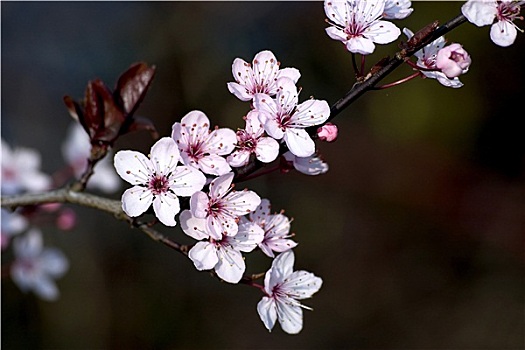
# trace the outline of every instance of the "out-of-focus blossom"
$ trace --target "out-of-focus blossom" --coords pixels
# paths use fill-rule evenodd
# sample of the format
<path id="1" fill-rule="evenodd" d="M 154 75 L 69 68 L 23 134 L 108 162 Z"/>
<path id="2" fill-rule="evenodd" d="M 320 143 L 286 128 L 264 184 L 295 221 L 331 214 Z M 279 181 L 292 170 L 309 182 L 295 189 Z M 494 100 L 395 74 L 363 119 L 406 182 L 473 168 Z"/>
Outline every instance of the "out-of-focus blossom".
<path id="1" fill-rule="evenodd" d="M 254 192 L 249 190 L 237 191 L 233 190 L 232 181 L 235 174 L 229 173 L 216 178 L 210 183 L 209 190 L 209 195 L 201 191 L 196 192 L 191 196 L 190 203 L 191 214 L 196 218 L 205 219 L 205 226 L 203 229 L 207 235 L 216 240 L 221 240 L 223 236 L 235 236 L 238 231 L 238 224 L 239 217 L 247 214 L 255 210 L 261 201 L 260 197 Z"/>
<path id="2" fill-rule="evenodd" d="M 458 76 L 467 72 L 471 63 L 471 59 L 469 55 L 463 48 L 460 44 L 454 43 L 447 46 L 438 51 L 436 59 L 436 67 L 442 71 L 448 78 L 453 78 Z"/>
<path id="3" fill-rule="evenodd" d="M 52 182 L 50 177 L 46 174 L 40 171 L 41 160 L 40 155 L 36 150 L 20 147 L 12 149 L 2 138 L 1 143 L 1 190 L 2 194 L 7 195 L 17 194 L 23 192 L 36 192 L 46 190 L 50 188 Z"/>
<path id="4" fill-rule="evenodd" d="M 333 26 L 326 28 L 326 32 L 330 38 L 343 42 L 349 52 L 365 55 L 371 54 L 375 49 L 375 43 L 380 44 L 386 44 L 392 42 L 398 38 L 401 32 L 397 26 L 390 22 L 381 20 L 384 12 L 385 4 L 385 0 L 375 0 L 371 1 L 363 0 L 324 0 L 324 9 L 329 22 Z"/>
<path id="5" fill-rule="evenodd" d="M 28 226 L 28 222 L 25 217 L 21 215 L 16 212 L 11 212 L 1 207 L 1 216 L 0 221 L 1 227 L 0 244 L 2 250 L 6 248 L 9 244 L 12 236 L 16 235 L 20 233 L 25 230 Z"/>
<path id="6" fill-rule="evenodd" d="M 258 313 L 266 328 L 271 331 L 278 320 L 282 328 L 286 333 L 293 334 L 297 334 L 302 330 L 303 324 L 303 319 L 302 308 L 311 309 L 298 301 L 300 300 L 312 297 L 322 286 L 322 279 L 307 271 L 293 271 L 294 257 L 294 252 L 290 250 L 282 253 L 274 259 L 272 266 L 266 273 L 264 283 L 264 289 L 266 294 L 258 304 L 257 309 Z"/>
<path id="7" fill-rule="evenodd" d="M 251 101 L 256 93 L 264 93 L 273 97 L 277 92 L 277 80 L 282 77 L 287 77 L 296 83 L 300 77 L 300 72 L 295 68 L 286 68 L 280 69 L 280 63 L 271 51 L 265 50 L 256 54 L 251 64 L 240 58 L 235 59 L 232 66 L 232 72 L 236 82 L 227 82 L 228 90 L 238 98 L 243 101 Z"/>
<path id="8" fill-rule="evenodd" d="M 255 109 L 262 113 L 260 118 L 264 125 L 265 131 L 272 137 L 278 140 L 283 139 L 291 152 L 299 157 L 307 157 L 311 155 L 315 152 L 315 144 L 308 133 L 305 128 L 321 124 L 325 122 L 330 116 L 330 108 L 327 102 L 323 100 L 310 99 L 298 104 L 298 93 L 297 88 L 294 82 L 287 78 L 282 78 L 278 80 L 279 89 L 274 100 L 267 94 L 256 94 L 254 98 L 254 103 Z"/>
<path id="9" fill-rule="evenodd" d="M 259 119 L 259 112 L 255 110 L 251 110 L 244 118 L 246 122 L 246 128 L 237 131 L 237 142 L 235 151 L 227 157 L 228 163 L 233 167 L 240 167 L 245 165 L 249 162 L 251 154 L 255 154 L 257 159 L 264 163 L 269 163 L 277 158 L 279 151 L 279 143 L 274 139 L 270 137 L 264 136 L 264 128 Z"/>
<path id="10" fill-rule="evenodd" d="M 409 16 L 413 12 L 413 8 L 411 8 L 411 0 L 386 0 L 383 14 L 383 18 L 388 19 L 403 19 Z"/>
<path id="11" fill-rule="evenodd" d="M 492 0 L 469 0 L 462 6 L 461 10 L 464 16 L 472 23 L 479 27 L 489 25 L 491 25 L 490 36 L 491 40 L 496 44 L 500 46 L 505 47 L 512 45 L 516 39 L 518 30 L 522 31 L 513 21 L 516 19 L 524 19 L 520 14 L 520 6 L 525 4 L 525 1 L 507 0 L 498 1 Z"/>
<path id="12" fill-rule="evenodd" d="M 320 140 L 328 142 L 332 142 L 336 140 L 338 135 L 338 130 L 337 126 L 331 123 L 326 123 L 326 124 L 322 126 L 317 129 L 317 134 Z"/>
<path id="13" fill-rule="evenodd" d="M 41 232 L 37 229 L 32 229 L 23 236 L 15 238 L 13 245 L 13 251 L 15 256 L 15 260 L 11 266 L 11 275 L 12 279 L 23 292 L 33 291 L 36 295 L 45 300 L 53 301 L 59 298 L 59 291 L 54 280 L 63 276 L 69 268 L 69 264 L 68 260 L 62 252 L 55 248 L 44 248 Z"/>
<path id="14" fill-rule="evenodd" d="M 179 151 L 174 140 L 169 137 L 164 137 L 157 141 L 151 148 L 149 158 L 139 152 L 126 150 L 117 152 L 114 159 L 114 164 L 118 174 L 126 181 L 135 186 L 123 192 L 122 201 L 122 208 L 127 215 L 134 217 L 141 215 L 153 204 L 153 209 L 158 219 L 167 226 L 176 226 L 175 216 L 180 210 L 179 196 L 189 196 L 202 189 L 206 181 L 204 174 L 190 166 L 177 166 L 180 159 Z"/>
<path id="15" fill-rule="evenodd" d="M 69 127 L 66 138 L 62 145 L 62 153 L 64 158 L 73 171 L 74 175 L 79 179 L 87 167 L 90 156 L 91 148 L 91 144 L 88 136 L 85 131 L 79 123 L 75 122 Z M 98 189 L 106 193 L 114 193 L 121 185 L 120 179 L 117 175 L 111 161 L 112 156 L 109 154 L 96 164 L 93 174 L 88 181 L 87 188 Z"/>
<path id="16" fill-rule="evenodd" d="M 294 155 L 290 152 L 286 152 L 283 156 L 284 160 L 287 164 L 281 165 L 281 170 L 285 172 L 292 167 L 298 171 L 304 174 L 309 175 L 318 175 L 326 173 L 329 169 L 328 164 L 322 159 L 320 155 L 316 154 L 308 157 L 298 157 Z"/>
<path id="17" fill-rule="evenodd" d="M 414 54 L 418 59 L 416 65 L 422 68 L 421 73 L 428 78 L 436 79 L 441 84 L 447 87 L 458 88 L 463 86 L 463 84 L 457 77 L 449 78 L 437 68 L 436 61 L 438 52 L 444 47 L 446 42 L 444 37 L 441 36 Z M 405 27 L 403 31 L 409 39 L 414 35 L 412 31 Z"/>
<path id="18" fill-rule="evenodd" d="M 201 111 L 191 111 L 182 118 L 180 123 L 176 121 L 172 128 L 172 137 L 175 141 L 180 151 L 183 164 L 198 169 L 207 174 L 216 175 L 222 175 L 231 171 L 231 167 L 223 156 L 230 154 L 234 149 L 237 139 L 235 132 L 231 129 L 225 128 L 216 129 L 210 132 L 210 122 L 207 116 Z"/>
<path id="19" fill-rule="evenodd" d="M 264 232 L 264 238 L 258 245 L 263 253 L 272 258 L 274 257 L 274 252 L 283 252 L 296 247 L 297 243 L 290 239 L 294 235 L 290 233 L 290 219 L 281 213 L 271 213 L 271 206 L 268 199 L 262 199 L 261 203 L 255 211 L 246 216 L 241 217 L 240 222 L 241 224 L 248 223 L 253 223 L 261 227 Z"/>

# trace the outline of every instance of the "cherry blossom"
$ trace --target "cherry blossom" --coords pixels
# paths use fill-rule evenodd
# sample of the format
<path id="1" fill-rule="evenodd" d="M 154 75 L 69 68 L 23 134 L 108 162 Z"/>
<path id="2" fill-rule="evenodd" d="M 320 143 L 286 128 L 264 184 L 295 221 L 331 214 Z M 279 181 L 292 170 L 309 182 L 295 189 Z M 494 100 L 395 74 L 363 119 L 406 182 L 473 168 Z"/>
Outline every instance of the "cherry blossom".
<path id="1" fill-rule="evenodd" d="M 383 18 L 390 19 L 403 19 L 409 16 L 413 11 L 411 7 L 411 0 L 386 0 L 383 14 Z"/>
<path id="2" fill-rule="evenodd" d="M 231 167 L 222 156 L 230 154 L 234 149 L 237 139 L 234 131 L 226 128 L 216 129 L 210 132 L 210 122 L 207 116 L 203 112 L 194 110 L 188 113 L 182 118 L 180 123 L 174 123 L 172 130 L 172 138 L 175 140 L 180 152 L 183 164 L 198 169 L 207 174 L 216 175 L 223 175 L 231 171 Z"/>
<path id="3" fill-rule="evenodd" d="M 469 55 L 463 48 L 460 44 L 454 43 L 447 46 L 438 51 L 436 58 L 436 67 L 442 71 L 448 78 L 453 78 L 458 76 L 467 72 L 471 63 L 471 59 Z"/>
<path id="4" fill-rule="evenodd" d="M 297 271 L 293 271 L 294 257 L 294 251 L 290 250 L 277 256 L 273 261 L 272 266 L 266 273 L 264 283 L 264 289 L 266 296 L 264 296 L 257 306 L 258 313 L 266 328 L 271 332 L 277 319 L 285 333 L 296 334 L 302 330 L 303 322 L 302 308 L 312 310 L 298 301 L 304 299 L 312 297 L 322 286 L 322 279 L 309 272 L 303 270 Z"/>
<path id="5" fill-rule="evenodd" d="M 384 12 L 385 4 L 385 0 L 376 0 L 372 1 L 362 0 L 325 0 L 324 5 L 325 13 L 332 27 L 326 28 L 326 32 L 330 38 L 340 41 L 345 45 L 348 51 L 365 55 L 371 54 L 375 49 L 375 43 L 380 44 L 387 44 L 397 39 L 401 33 L 398 27 L 392 23 L 380 19 Z"/>
<path id="6" fill-rule="evenodd" d="M 207 220 L 204 230 L 207 235 L 214 239 L 219 240 L 224 236 L 235 236 L 238 231 L 238 223 L 239 217 L 247 214 L 255 210 L 261 201 L 260 197 L 254 192 L 249 190 L 237 191 L 233 190 L 232 181 L 235 174 L 229 173 L 216 178 L 210 183 L 209 190 L 209 195 L 202 191 L 195 192 L 191 197 L 190 202 L 191 213 L 194 217 Z"/>
<path id="7" fill-rule="evenodd" d="M 447 87 L 458 88 L 463 86 L 463 84 L 457 77 L 449 78 L 442 72 L 439 69 L 436 65 L 437 54 L 446 44 L 445 38 L 441 36 L 414 54 L 418 59 L 416 65 L 422 68 L 421 72 L 425 77 L 435 79 L 441 84 Z M 407 28 L 403 28 L 403 32 L 409 39 L 413 36 L 413 32 Z"/>
<path id="8" fill-rule="evenodd" d="M 238 283 L 244 274 L 246 267 L 242 252 L 252 252 L 262 240 L 264 236 L 264 231 L 257 225 L 250 223 L 243 223 L 238 225 L 238 232 L 233 236 L 228 236 L 224 235 L 219 239 L 210 238 L 209 236 L 207 240 L 198 242 L 189 250 L 188 255 L 198 270 L 207 270 L 214 269 L 218 276 L 225 281 L 231 283 Z M 194 238 L 197 236 L 194 232 L 202 233 L 207 224 L 206 220 L 193 217 L 189 211 L 185 210 L 180 214 L 181 226 L 186 234 Z"/>
<path id="9" fill-rule="evenodd" d="M 50 188 L 52 182 L 50 177 L 46 174 L 40 171 L 41 158 L 39 153 L 35 150 L 23 147 L 19 147 L 12 149 L 2 138 L 1 143 L 1 190 L 2 194 L 11 195 L 27 191 L 30 192 L 39 192 Z"/>
<path id="10" fill-rule="evenodd" d="M 59 295 L 59 291 L 54 280 L 63 276 L 70 266 L 68 260 L 61 251 L 55 248 L 44 248 L 41 232 L 37 229 L 31 229 L 22 237 L 15 238 L 13 244 L 13 250 L 15 258 L 10 271 L 12 279 L 23 292 L 33 291 L 36 295 L 45 300 L 50 301 L 58 299 Z"/>
<path id="11" fill-rule="evenodd" d="M 525 1 L 505 0 L 498 1 L 492 0 L 469 0 L 462 6 L 461 10 L 464 16 L 472 23 L 479 27 L 489 25 L 491 25 L 490 36 L 491 40 L 496 44 L 500 46 L 505 47 L 512 45 L 516 39 L 518 30 L 523 31 L 517 27 L 513 21 L 516 19 L 524 19 L 520 14 L 520 6 L 525 4 Z"/>
<path id="12" fill-rule="evenodd" d="M 264 238 L 258 245 L 263 253 L 272 258 L 274 257 L 274 252 L 283 252 L 296 247 L 297 243 L 290 239 L 288 239 L 294 235 L 289 233 L 291 221 L 287 217 L 281 213 L 271 214 L 271 206 L 268 199 L 262 199 L 261 203 L 255 211 L 246 216 L 241 217 L 240 224 L 253 223 L 259 226 L 264 232 Z"/>
<path id="13" fill-rule="evenodd" d="M 302 103 L 298 104 L 298 93 L 297 88 L 294 82 L 287 78 L 282 78 L 278 80 L 279 89 L 274 100 L 268 94 L 256 94 L 254 98 L 254 103 L 255 109 L 263 113 L 259 116 L 264 125 L 265 131 L 272 137 L 279 140 L 283 138 L 291 152 L 297 156 L 302 157 L 307 157 L 311 155 L 315 152 L 315 144 L 305 129 L 310 126 L 318 125 L 323 123 L 329 118 L 330 112 L 330 108 L 327 102 L 323 100 L 310 99 Z"/>
<path id="14" fill-rule="evenodd" d="M 62 153 L 64 158 L 71 168 L 76 177 L 79 179 L 86 169 L 91 150 L 91 143 L 88 135 L 80 124 L 76 122 L 69 127 L 66 138 L 62 146 Z M 108 153 L 109 157 L 104 157 L 97 163 L 93 174 L 89 179 L 87 187 L 91 189 L 98 189 L 107 193 L 114 193 L 121 185 L 120 179 L 115 171 L 111 162 L 111 155 Z"/>
<path id="15" fill-rule="evenodd" d="M 298 157 L 294 155 L 290 152 L 286 152 L 283 157 L 287 164 L 284 168 L 289 168 L 292 166 L 298 171 L 304 174 L 309 175 L 318 175 L 326 173 L 329 169 L 328 164 L 317 154 L 307 157 Z"/>
<path id="16" fill-rule="evenodd" d="M 122 196 L 122 207 L 125 213 L 133 218 L 143 214 L 153 203 L 153 209 L 158 219 L 167 226 L 176 226 L 175 216 L 180 210 L 180 206 L 178 196 L 189 196 L 202 189 L 206 181 L 206 177 L 199 171 L 189 166 L 177 166 L 180 159 L 180 155 L 174 140 L 169 137 L 164 137 L 159 140 L 151 147 L 150 158 L 138 152 L 126 150 L 117 152 L 114 158 L 114 164 L 118 174 L 126 181 L 135 186 L 126 190 Z"/>
<path id="17" fill-rule="evenodd" d="M 251 64 L 240 58 L 235 59 L 232 66 L 232 72 L 236 82 L 231 82 L 227 83 L 228 90 L 238 98 L 243 101 L 251 101 L 256 93 L 264 93 L 273 97 L 277 92 L 277 79 L 284 77 L 290 78 L 296 84 L 300 76 L 300 72 L 295 68 L 286 68 L 280 69 L 280 63 L 271 51 L 265 50 L 256 54 Z"/>
<path id="18" fill-rule="evenodd" d="M 251 154 L 255 154 L 257 159 L 264 163 L 269 163 L 276 159 L 279 153 L 279 143 L 273 138 L 264 136 L 264 128 L 259 119 L 259 112 L 255 110 L 251 110 L 244 118 L 246 122 L 246 126 L 245 129 L 238 130 L 236 134 L 237 138 L 236 150 L 226 158 L 228 162 L 232 167 L 240 167 L 247 164 L 249 162 Z"/>

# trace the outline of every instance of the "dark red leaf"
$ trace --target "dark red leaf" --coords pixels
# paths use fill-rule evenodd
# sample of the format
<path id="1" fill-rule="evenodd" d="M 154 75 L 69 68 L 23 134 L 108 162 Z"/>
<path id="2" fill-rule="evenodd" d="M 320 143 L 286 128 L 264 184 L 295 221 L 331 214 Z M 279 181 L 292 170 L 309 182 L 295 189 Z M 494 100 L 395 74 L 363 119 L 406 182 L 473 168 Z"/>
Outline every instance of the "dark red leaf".
<path id="1" fill-rule="evenodd" d="M 89 81 L 86 89 L 84 103 L 84 121 L 83 123 L 88 130 L 90 135 L 91 139 L 95 136 L 100 127 L 104 125 L 104 107 L 102 99 L 99 95 L 98 90 L 103 89 L 104 85 L 102 81 L 97 79 L 93 81 Z"/>
<path id="2" fill-rule="evenodd" d="M 133 65 L 119 77 L 115 91 L 115 98 L 119 98 L 124 110 L 127 114 L 133 114 L 137 109 L 144 98 L 147 91 L 155 75 L 155 66 L 148 67 L 145 63 L 141 62 Z"/>
<path id="3" fill-rule="evenodd" d="M 99 141 L 112 142 L 118 137 L 120 129 L 126 118 L 124 113 L 115 102 L 112 94 L 108 87 L 100 81 L 92 85 L 93 90 L 102 104 L 103 122 L 98 127 L 94 139 Z"/>
<path id="4" fill-rule="evenodd" d="M 153 139 L 157 140 L 159 137 L 159 135 L 152 121 L 146 118 L 138 116 L 133 116 L 131 122 L 129 126 L 125 126 L 125 130 L 121 130 L 121 134 L 124 134 L 130 132 L 144 130 L 149 131 Z"/>

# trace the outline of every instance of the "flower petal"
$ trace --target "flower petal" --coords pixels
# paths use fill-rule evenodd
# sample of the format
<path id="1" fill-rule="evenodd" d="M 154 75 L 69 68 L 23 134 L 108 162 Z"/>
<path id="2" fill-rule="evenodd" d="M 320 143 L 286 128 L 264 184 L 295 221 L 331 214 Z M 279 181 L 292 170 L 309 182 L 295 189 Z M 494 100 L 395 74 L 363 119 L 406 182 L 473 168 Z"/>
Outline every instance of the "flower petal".
<path id="1" fill-rule="evenodd" d="M 178 148 L 173 138 L 169 137 L 163 137 L 156 142 L 151 148 L 150 153 L 150 157 L 151 163 L 155 169 L 157 174 L 161 174 L 166 175 L 170 173 L 176 166 L 180 159 L 180 153 Z"/>
<path id="2" fill-rule="evenodd" d="M 151 191 L 141 186 L 135 186 L 128 189 L 123 193 L 122 198 L 122 209 L 128 216 L 132 217 L 136 217 L 144 213 L 150 206 L 153 200 L 153 195 Z"/>
<path id="3" fill-rule="evenodd" d="M 154 171 L 150 160 L 144 154 L 134 151 L 124 150 L 116 153 L 114 157 L 114 165 L 117 172 L 122 179 L 133 185 L 147 184 L 149 175 Z"/>
<path id="4" fill-rule="evenodd" d="M 192 215 L 191 210 L 183 210 L 179 216 L 179 220 L 182 230 L 189 236 L 197 240 L 201 240 L 209 237 L 209 235 L 206 231 L 206 226 L 207 220 L 202 218 L 198 218 Z"/>
<path id="5" fill-rule="evenodd" d="M 180 205 L 178 197 L 170 192 L 167 192 L 156 196 L 156 197 L 153 201 L 153 208 L 157 218 L 166 226 L 176 226 L 175 216 L 180 210 Z"/>
<path id="6" fill-rule="evenodd" d="M 176 195 L 181 196 L 190 196 L 194 193 L 202 189 L 206 182 L 206 178 L 204 174 L 200 171 L 191 167 L 179 166 L 174 169 L 170 177 L 170 188 Z"/>
<path id="7" fill-rule="evenodd" d="M 301 307 L 295 302 L 290 298 L 285 298 L 284 297 L 285 301 L 277 301 L 277 307 L 278 319 L 282 329 L 289 334 L 295 334 L 299 333 L 302 329 L 303 325 L 303 313 Z"/>
<path id="8" fill-rule="evenodd" d="M 220 176 L 214 179 L 210 184 L 209 189 L 210 187 L 209 194 L 211 199 L 215 199 L 222 198 L 230 189 L 234 176 L 233 172 L 231 172 Z"/>
<path id="9" fill-rule="evenodd" d="M 198 218 L 206 218 L 208 214 L 209 199 L 205 192 L 201 192 L 203 191 L 198 191 L 193 194 L 190 199 L 190 209 L 193 215 Z"/>
<path id="10" fill-rule="evenodd" d="M 372 40 L 362 37 L 354 37 L 356 38 L 351 38 L 346 42 L 346 46 L 347 50 L 353 53 L 358 53 L 364 55 L 372 54 L 375 49 L 375 46 Z"/>
<path id="11" fill-rule="evenodd" d="M 517 36 L 517 31 L 516 27 L 512 22 L 504 21 L 500 21 L 495 23 L 491 26 L 490 35 L 491 40 L 496 44 L 502 47 L 507 47 L 513 44 Z"/>
<path id="12" fill-rule="evenodd" d="M 231 172 L 231 168 L 226 159 L 218 155 L 214 154 L 210 154 L 201 158 L 199 161 L 199 167 L 204 173 L 219 176 Z"/>
<path id="13" fill-rule="evenodd" d="M 311 138 L 306 130 L 302 129 L 293 128 L 289 128 L 285 130 L 284 139 L 289 149 L 295 156 L 300 157 L 308 157 L 315 153 L 315 143 Z"/>
<path id="14" fill-rule="evenodd" d="M 497 9 L 498 5 L 496 1 L 490 1 L 470 0 L 461 6 L 461 10 L 462 14 L 472 23 L 479 27 L 492 24 L 497 14 Z"/>
<path id="15" fill-rule="evenodd" d="M 266 328 L 270 331 L 272 330 L 274 326 L 277 319 L 277 310 L 274 299 L 265 296 L 261 299 L 257 305 L 257 310 L 260 317 Z"/>
<path id="16" fill-rule="evenodd" d="M 400 36 L 401 32 L 399 28 L 394 24 L 392 22 L 379 20 L 381 21 L 377 21 L 365 31 L 365 35 L 376 43 L 381 44 L 386 44 L 391 42 L 395 40 Z"/>
<path id="17" fill-rule="evenodd" d="M 322 279 L 309 272 L 301 270 L 302 271 L 295 271 L 285 279 L 285 282 L 281 285 L 283 289 L 288 291 L 287 295 L 296 299 L 304 299 L 309 298 L 318 291 L 321 287 L 323 282 Z"/>
<path id="18" fill-rule="evenodd" d="M 217 254 L 217 250 L 214 244 L 207 242 L 197 242 L 190 250 L 188 253 L 188 257 L 192 260 L 196 268 L 201 271 L 211 269 L 215 267 L 219 260 Z"/>
<path id="19" fill-rule="evenodd" d="M 225 281 L 231 283 L 238 283 L 241 279 L 246 268 L 244 260 L 240 252 L 234 249 L 225 246 L 221 246 L 217 251 L 217 253 L 219 260 L 216 266 L 215 265 L 215 270 L 218 276 Z"/>
<path id="20" fill-rule="evenodd" d="M 297 106 L 295 111 L 290 120 L 289 126 L 294 127 L 305 127 L 317 125 L 324 123 L 328 119 L 330 115 L 330 107 L 326 101 L 322 100 L 311 99 L 301 103 Z"/>
<path id="21" fill-rule="evenodd" d="M 261 137 L 257 142 L 255 153 L 258 160 L 264 163 L 269 163 L 276 159 L 279 153 L 279 143 L 275 139 L 268 137 Z"/>

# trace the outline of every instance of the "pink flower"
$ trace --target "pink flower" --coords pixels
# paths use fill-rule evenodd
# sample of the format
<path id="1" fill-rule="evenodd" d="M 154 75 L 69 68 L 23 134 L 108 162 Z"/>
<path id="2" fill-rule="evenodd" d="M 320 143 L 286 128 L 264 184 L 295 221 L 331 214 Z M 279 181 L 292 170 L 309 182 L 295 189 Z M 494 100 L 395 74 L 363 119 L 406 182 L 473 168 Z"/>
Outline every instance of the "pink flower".
<path id="1" fill-rule="evenodd" d="M 290 78 L 295 84 L 300 77 L 299 71 L 295 68 L 289 68 L 279 69 L 280 65 L 275 56 L 271 51 L 264 50 L 258 53 L 254 58 L 251 64 L 239 58 L 235 59 L 232 66 L 232 72 L 236 82 L 227 82 L 228 90 L 238 98 L 243 101 L 251 101 L 256 93 L 264 93 L 271 96 L 275 95 L 277 91 L 277 79 L 284 77 Z"/>
<path id="2" fill-rule="evenodd" d="M 198 270 L 207 270 L 214 269 L 218 276 L 225 281 L 231 283 L 238 283 L 242 277 L 246 267 L 244 259 L 241 252 L 252 252 L 262 240 L 264 236 L 263 230 L 257 225 L 250 223 L 239 224 L 238 231 L 235 236 L 228 236 L 224 235 L 218 240 L 210 237 L 205 241 L 198 242 L 189 250 L 188 255 Z M 201 231 L 206 224 L 206 220 L 193 217 L 189 211 L 185 210 L 180 214 L 181 226 L 188 235 L 195 238 L 196 236 L 192 231 Z"/>
<path id="3" fill-rule="evenodd" d="M 0 245 L 2 250 L 8 247 L 10 242 L 11 237 L 20 233 L 26 229 L 28 225 L 28 222 L 25 217 L 21 215 L 16 212 L 11 212 L 1 207 L 1 218 L 0 222 L 1 226 Z"/>
<path id="4" fill-rule="evenodd" d="M 448 78 L 453 78 L 458 76 L 467 72 L 471 63 L 471 59 L 468 53 L 464 50 L 460 44 L 454 43 L 450 45 L 445 47 L 438 51 L 436 59 L 436 67 L 440 69 Z"/>
<path id="5" fill-rule="evenodd" d="M 264 132 L 264 128 L 259 119 L 259 112 L 255 110 L 251 110 L 244 118 L 246 122 L 246 128 L 236 132 L 237 138 L 236 150 L 230 155 L 227 158 L 228 163 L 234 167 L 240 167 L 245 165 L 249 162 L 251 154 L 255 154 L 257 159 L 264 163 L 269 163 L 277 158 L 279 151 L 279 143 L 274 139 L 269 137 L 263 136 Z"/>
<path id="6" fill-rule="evenodd" d="M 315 152 L 315 144 L 305 129 L 310 126 L 318 125 L 323 123 L 329 118 L 330 112 L 330 108 L 327 102 L 323 100 L 310 99 L 298 105 L 298 92 L 294 82 L 287 78 L 281 78 L 278 82 L 279 88 L 275 100 L 265 94 L 256 94 L 254 98 L 254 106 L 258 111 L 263 113 L 260 117 L 264 125 L 265 131 L 272 137 L 278 140 L 283 138 L 291 152 L 297 156 L 302 157 L 307 157 L 311 155 Z"/>
<path id="7" fill-rule="evenodd" d="M 265 199 L 262 199 L 261 203 L 255 211 L 246 216 L 241 217 L 240 224 L 252 223 L 255 224 L 262 229 L 264 233 L 264 237 L 258 245 L 264 254 L 272 258 L 274 257 L 274 252 L 283 252 L 296 247 L 297 243 L 290 239 L 288 239 L 294 235 L 289 233 L 290 229 L 290 221 L 286 216 L 281 213 L 271 214 L 271 206 L 269 200 Z"/>
<path id="8" fill-rule="evenodd" d="M 15 238 L 13 245 L 13 251 L 15 255 L 15 260 L 12 265 L 11 270 L 11 275 L 12 279 L 23 292 L 32 291 L 44 300 L 52 301 L 58 299 L 59 295 L 59 291 L 54 280 L 63 276 L 69 267 L 69 263 L 67 259 L 61 251 L 55 248 L 44 248 L 41 233 L 38 229 L 32 229 L 23 237 Z"/>
<path id="9" fill-rule="evenodd" d="M 272 266 L 266 273 L 264 283 L 264 289 L 266 294 L 258 304 L 257 309 L 258 313 L 266 328 L 271 331 L 278 319 L 282 328 L 286 333 L 293 334 L 297 334 L 302 330 L 303 322 L 302 308 L 311 309 L 297 301 L 304 299 L 309 298 L 321 288 L 322 284 L 322 279 L 307 271 L 293 271 L 294 258 L 294 254 L 291 250 L 280 254 L 274 259 Z"/>
<path id="10" fill-rule="evenodd" d="M 191 111 L 183 117 L 180 123 L 175 123 L 172 128 L 172 137 L 175 141 L 179 149 L 183 164 L 198 169 L 207 174 L 218 175 L 222 175 L 231 171 L 231 168 L 222 156 L 230 154 L 234 149 L 237 139 L 234 131 L 226 128 L 216 129 L 210 132 L 210 123 L 208 118 L 202 111 Z"/>
<path id="11" fill-rule="evenodd" d="M 174 140 L 168 137 L 164 137 L 157 141 L 151 148 L 149 158 L 138 152 L 125 150 L 117 152 L 114 159 L 114 163 L 118 174 L 126 181 L 135 186 L 123 192 L 122 201 L 122 207 L 125 213 L 132 217 L 136 217 L 144 213 L 153 204 L 154 213 L 160 221 L 167 226 L 176 226 L 175 216 L 180 210 L 180 206 L 178 196 L 189 196 L 202 189 L 206 181 L 206 177 L 199 170 L 186 166 L 177 166 L 180 159 L 180 155 Z"/>
<path id="12" fill-rule="evenodd" d="M 326 124 L 322 126 L 317 129 L 317 133 L 320 140 L 328 142 L 332 142 L 336 140 L 338 135 L 338 130 L 337 126 L 331 123 L 326 123 Z"/>
<path id="13" fill-rule="evenodd" d="M 347 50 L 353 53 L 358 53 L 364 55 L 371 54 L 375 49 L 375 43 L 382 44 L 387 44 L 397 39 L 401 33 L 398 27 L 390 22 L 381 20 L 385 6 L 385 0 L 376 0 L 372 1 L 362 0 L 324 0 L 324 10 L 332 27 L 326 28 L 326 32 L 330 38 L 340 41 L 345 45 Z"/>
<path id="14" fill-rule="evenodd" d="M 517 36 L 518 27 L 512 22 L 516 19 L 523 19 L 520 15 L 520 5 L 524 4 L 524 1 L 504 0 L 500 1 L 492 0 L 469 0 L 462 6 L 461 10 L 464 16 L 472 23 L 479 27 L 487 25 L 491 25 L 490 36 L 492 41 L 499 46 L 506 47 L 513 44 Z"/>
<path id="15" fill-rule="evenodd" d="M 191 196 L 190 203 L 191 214 L 196 218 L 205 219 L 206 226 L 199 228 L 203 235 L 207 235 L 216 240 L 222 239 L 223 235 L 228 236 L 235 236 L 238 231 L 238 223 L 239 217 L 248 214 L 257 208 L 261 201 L 260 197 L 255 192 L 246 190 L 240 191 L 234 191 L 231 186 L 234 175 L 233 173 L 229 173 L 216 178 L 210 183 L 209 190 L 209 195 L 201 191 L 196 192 Z"/>

